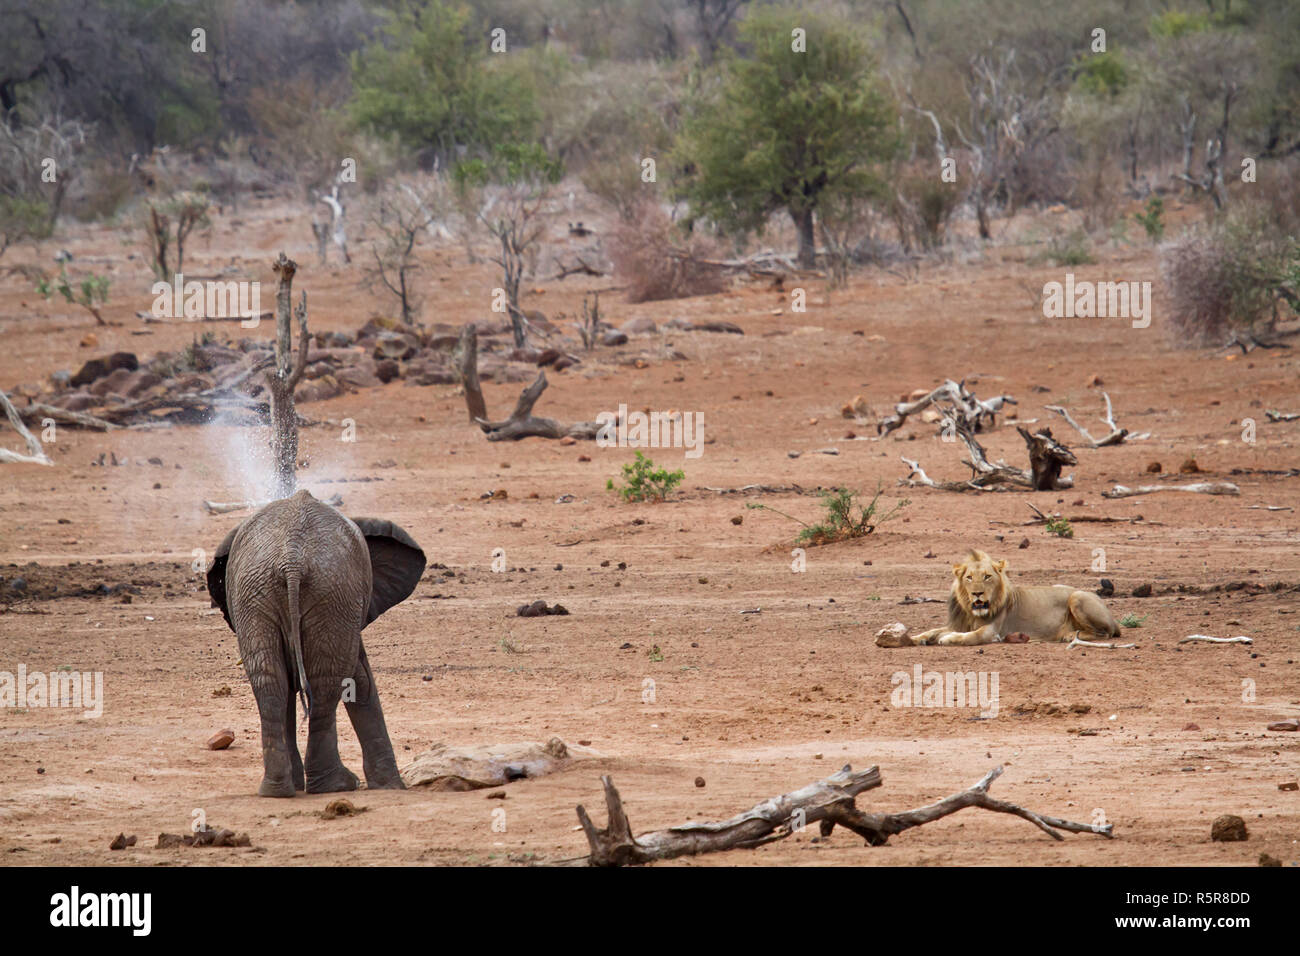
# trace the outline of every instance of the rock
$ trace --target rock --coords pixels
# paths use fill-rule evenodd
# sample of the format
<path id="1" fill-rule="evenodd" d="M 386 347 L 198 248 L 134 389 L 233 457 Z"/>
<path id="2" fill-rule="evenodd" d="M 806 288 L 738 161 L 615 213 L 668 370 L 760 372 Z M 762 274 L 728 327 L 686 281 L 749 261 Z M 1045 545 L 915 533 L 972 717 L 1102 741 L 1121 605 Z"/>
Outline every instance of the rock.
<path id="1" fill-rule="evenodd" d="M 706 782 L 704 778 L 698 775 L 695 779 L 694 783 L 697 788 L 703 788 L 706 786 Z"/>
<path id="2" fill-rule="evenodd" d="M 149 369 L 139 369 L 124 380 L 118 392 L 129 398 L 136 398 L 162 381 L 161 377 Z"/>
<path id="3" fill-rule="evenodd" d="M 507 361 L 514 361 L 523 362 L 531 364 L 538 364 L 538 359 L 541 353 L 538 349 L 527 347 L 515 348 L 506 354 Z"/>
<path id="4" fill-rule="evenodd" d="M 53 399 L 50 404 L 68 411 L 82 411 L 95 407 L 101 403 L 96 397 L 85 391 L 77 391 Z"/>
<path id="5" fill-rule="evenodd" d="M 564 435 L 559 440 L 559 444 L 568 446 L 576 444 L 577 439 L 570 435 Z"/>
<path id="6" fill-rule="evenodd" d="M 85 363 L 75 376 L 71 378 L 70 385 L 74 387 L 88 385 L 118 369 L 126 369 L 131 372 L 139 368 L 139 362 L 137 356 L 128 352 L 116 352 L 108 356 L 91 360 Z"/>
<path id="7" fill-rule="evenodd" d="M 1153 474 L 1158 474 L 1162 472 L 1162 466 L 1160 462 L 1156 461 L 1151 461 L 1146 467 L 1146 473 Z"/>
<path id="8" fill-rule="evenodd" d="M 552 366 L 555 371 L 563 371 L 575 365 L 579 364 L 579 360 L 569 355 L 562 355 L 555 360 Z"/>
<path id="9" fill-rule="evenodd" d="M 1289 781 L 1278 784 L 1278 790 L 1283 791 L 1296 791 L 1300 790 L 1300 782 L 1294 781 Z"/>
<path id="10" fill-rule="evenodd" d="M 372 361 L 367 361 L 367 363 L 354 365 L 339 369 L 334 375 L 335 380 L 342 384 L 356 388 L 366 388 L 377 387 L 383 383 L 375 373 L 378 364 Z M 383 360 L 396 368 L 397 362 L 393 359 Z"/>
<path id="11" fill-rule="evenodd" d="M 409 333 L 383 332 L 376 338 L 372 353 L 374 359 L 379 360 L 387 358 L 404 359 L 414 356 L 419 351 L 419 340 Z"/>
<path id="12" fill-rule="evenodd" d="M 622 331 L 616 330 L 609 330 L 603 334 L 601 341 L 604 346 L 620 346 L 628 343 L 628 335 Z"/>
<path id="13" fill-rule="evenodd" d="M 1281 867 L 1282 863 L 1280 859 L 1271 856 L 1265 852 L 1261 852 L 1258 861 L 1258 865 L 1262 867 Z"/>
<path id="14" fill-rule="evenodd" d="M 1026 537 L 1018 544 L 1018 548 L 1022 550 L 1030 548 L 1030 540 Z"/>
<path id="15" fill-rule="evenodd" d="M 565 354 L 558 349 L 552 348 L 547 348 L 539 353 L 536 359 L 536 364 L 540 367 L 552 366 Z"/>
<path id="16" fill-rule="evenodd" d="M 299 403 L 308 403 L 332 398 L 342 394 L 343 389 L 336 378 L 332 375 L 325 375 L 319 379 L 300 385 L 295 392 L 295 401 Z"/>
<path id="17" fill-rule="evenodd" d="M 637 317 L 627 320 L 618 329 L 626 335 L 643 334 L 649 334 L 657 332 L 658 328 L 655 322 L 648 317 Z"/>
<path id="18" fill-rule="evenodd" d="M 712 321 L 703 323 L 692 323 L 689 330 L 717 333 L 744 335 L 743 331 L 739 326 L 734 323 L 723 321 Z"/>
<path id="19" fill-rule="evenodd" d="M 1103 578 L 1099 580 L 1099 586 L 1095 592 L 1100 596 L 1105 597 L 1109 597 L 1113 595 L 1115 590 L 1113 582 L 1109 579 Z"/>
<path id="20" fill-rule="evenodd" d="M 1151 596 L 1153 591 L 1153 587 L 1151 583 L 1146 583 L 1134 588 L 1132 592 L 1132 596 L 1138 598 L 1146 598 Z"/>
<path id="21" fill-rule="evenodd" d="M 731 523 L 738 526 L 743 524 L 743 515 L 737 515 L 730 519 Z"/>
<path id="22" fill-rule="evenodd" d="M 574 761 L 564 742 L 553 736 L 545 745 L 534 742 L 524 742 L 457 748 L 441 743 L 435 744 L 400 772 L 407 787 L 446 792 L 461 792 L 502 786 L 519 779 L 532 779 L 566 769 Z"/>
<path id="23" fill-rule="evenodd" d="M 1094 375 L 1090 377 L 1087 383 L 1087 387 L 1101 387 L 1104 383 L 1100 376 Z"/>
<path id="24" fill-rule="evenodd" d="M 899 621 L 878 630 L 875 639 L 875 644 L 879 647 L 897 647 L 912 646 L 907 626 Z"/>
<path id="25" fill-rule="evenodd" d="M 796 459 L 800 457 L 801 453 L 797 451 L 787 451 L 787 457 L 792 459 Z"/>
<path id="26" fill-rule="evenodd" d="M 1268 724 L 1266 729 L 1271 731 L 1290 732 L 1300 731 L 1300 720 L 1294 718 Z"/>
<path id="27" fill-rule="evenodd" d="M 226 749 L 234 742 L 235 736 L 233 730 L 229 729 L 222 729 L 212 736 L 207 742 L 208 749 L 213 750 L 222 750 Z"/>
<path id="28" fill-rule="evenodd" d="M 853 419 L 863 419 L 868 420 L 872 418 L 872 412 L 870 407 L 863 396 L 859 394 L 855 396 L 852 401 L 842 406 L 841 411 L 842 418 Z"/>
<path id="29" fill-rule="evenodd" d="M 125 368 L 118 368 L 100 379 L 90 386 L 89 391 L 94 395 L 101 397 L 111 394 L 124 394 L 127 383 L 133 378 L 134 372 Z"/>
<path id="30" fill-rule="evenodd" d="M 374 368 L 374 375 L 381 383 L 386 384 L 401 377 L 401 367 L 398 361 L 391 359 L 385 359 L 377 362 Z"/>
<path id="31" fill-rule="evenodd" d="M 81 338 L 79 345 L 84 348 L 93 348 L 98 347 L 98 338 L 94 332 L 88 332 Z"/>
<path id="32" fill-rule="evenodd" d="M 353 343 L 353 339 L 346 333 L 338 331 L 322 331 L 314 333 L 314 336 L 316 345 L 322 347 L 345 348 L 350 347 Z"/>
<path id="33" fill-rule="evenodd" d="M 1194 458 L 1188 458 L 1179 466 L 1179 474 L 1196 474 L 1202 472 Z"/>
<path id="34" fill-rule="evenodd" d="M 215 689 L 211 692 L 211 696 L 215 698 L 228 697 L 232 697 L 232 691 L 229 685 L 223 685 L 220 687 Z"/>
<path id="35" fill-rule="evenodd" d="M 118 851 L 137 844 L 137 835 L 127 836 L 123 833 L 119 833 L 110 844 L 109 850 Z"/>
<path id="36" fill-rule="evenodd" d="M 529 604 L 521 605 L 516 609 L 517 616 L 524 617 L 533 617 L 553 615 L 569 615 L 569 611 L 558 603 L 549 607 L 544 600 L 538 600 Z"/>
<path id="37" fill-rule="evenodd" d="M 1197 724 L 1193 722 L 1185 725 L 1182 729 L 1184 731 L 1200 731 L 1201 729 Z"/>
<path id="38" fill-rule="evenodd" d="M 1244 820 L 1238 815 L 1224 814 L 1214 820 L 1211 829 L 1211 840 L 1218 842 L 1239 842 L 1248 840 L 1248 832 Z"/>

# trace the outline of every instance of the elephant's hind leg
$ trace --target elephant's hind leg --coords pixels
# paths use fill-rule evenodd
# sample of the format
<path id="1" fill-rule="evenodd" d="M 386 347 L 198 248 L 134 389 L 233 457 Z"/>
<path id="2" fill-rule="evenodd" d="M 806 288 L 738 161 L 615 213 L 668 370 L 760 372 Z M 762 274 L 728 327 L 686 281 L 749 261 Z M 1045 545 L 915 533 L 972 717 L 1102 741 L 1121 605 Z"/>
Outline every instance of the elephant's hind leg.
<path id="1" fill-rule="evenodd" d="M 358 782 L 356 776 L 343 765 L 338 753 L 336 716 L 338 703 L 342 694 L 342 681 L 312 681 L 313 693 L 305 768 L 307 793 L 319 793 L 356 790 Z"/>
<path id="2" fill-rule="evenodd" d="M 405 789 L 397 765 L 371 670 L 362 647 L 355 676 L 355 695 L 344 695 L 344 701 L 349 717 L 362 747 L 365 778 L 369 789 Z"/>
<path id="3" fill-rule="evenodd" d="M 281 640 L 278 625 L 257 618 L 242 622 L 237 634 L 240 650 L 259 710 L 264 766 L 264 777 L 258 789 L 259 796 L 292 797 L 295 793 L 294 765 L 290 755 L 290 741 L 293 735 L 292 722 L 286 734 L 285 713 L 291 714 L 294 702 L 281 651 Z M 296 743 L 292 748 L 296 756 Z"/>
<path id="4" fill-rule="evenodd" d="M 296 721 L 297 699 L 293 694 L 288 694 L 286 701 L 285 732 L 286 749 L 290 758 L 293 783 L 296 791 L 305 791 L 305 774 L 303 761 L 297 744 Z"/>

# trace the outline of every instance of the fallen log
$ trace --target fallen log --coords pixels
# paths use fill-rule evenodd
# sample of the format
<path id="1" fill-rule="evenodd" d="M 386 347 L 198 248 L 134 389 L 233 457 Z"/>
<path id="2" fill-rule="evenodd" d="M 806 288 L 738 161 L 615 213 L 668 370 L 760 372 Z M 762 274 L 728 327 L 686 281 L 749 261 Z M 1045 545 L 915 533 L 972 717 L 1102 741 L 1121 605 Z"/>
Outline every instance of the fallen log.
<path id="1" fill-rule="evenodd" d="M 1145 485 L 1134 488 L 1118 485 L 1107 491 L 1102 492 L 1102 496 L 1108 498 L 1122 498 L 1168 491 L 1175 491 L 1216 495 L 1239 495 L 1239 487 L 1229 482 L 1200 482 L 1186 485 Z"/>
<path id="2" fill-rule="evenodd" d="M 607 807 L 608 825 L 598 830 L 581 804 L 576 811 L 590 848 L 589 857 L 574 862 L 605 867 L 641 864 L 691 855 L 735 849 L 750 849 L 783 839 L 817 821 L 823 838 L 829 836 L 837 824 L 863 837 L 870 846 L 884 845 L 890 836 L 972 807 L 1016 815 L 1035 824 L 1055 840 L 1064 839 L 1058 831 L 1091 832 L 1111 839 L 1114 831 L 1111 824 L 1086 824 L 1045 816 L 988 795 L 989 786 L 1004 770 L 998 765 L 974 786 L 924 807 L 893 814 L 867 814 L 856 809 L 856 795 L 882 785 L 878 766 L 855 772 L 847 764 L 839 772 L 799 789 L 764 801 L 745 812 L 722 822 L 688 823 L 634 837 L 620 795 L 608 775 L 601 777 Z"/>
<path id="3" fill-rule="evenodd" d="M 522 391 L 515 408 L 508 419 L 494 422 L 475 416 L 475 420 L 490 441 L 518 440 L 528 437 L 539 437 L 551 439 L 571 438 L 583 440 L 594 440 L 605 425 L 595 421 L 565 424 L 556 420 L 532 415 L 532 408 L 548 384 L 543 370 L 534 382 Z"/>
<path id="4" fill-rule="evenodd" d="M 48 418 L 63 424 L 105 431 L 113 430 L 121 426 L 86 413 L 71 411 L 46 404 L 33 402 L 21 409 L 20 413 L 26 421 L 37 424 Z"/>

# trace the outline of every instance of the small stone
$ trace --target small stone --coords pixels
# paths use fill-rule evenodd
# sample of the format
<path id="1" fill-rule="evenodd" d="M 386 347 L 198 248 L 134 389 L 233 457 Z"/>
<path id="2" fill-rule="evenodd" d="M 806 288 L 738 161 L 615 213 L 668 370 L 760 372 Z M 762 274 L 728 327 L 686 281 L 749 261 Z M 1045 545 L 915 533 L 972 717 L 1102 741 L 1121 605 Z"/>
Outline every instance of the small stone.
<path id="1" fill-rule="evenodd" d="M 1198 724 L 1193 722 L 1185 725 L 1182 729 L 1184 731 L 1197 731 L 1201 730 Z"/>
<path id="2" fill-rule="evenodd" d="M 1265 852 L 1261 852 L 1258 861 L 1258 865 L 1262 867 L 1281 867 L 1282 863 L 1280 859 L 1271 856 Z"/>
<path id="3" fill-rule="evenodd" d="M 1218 842 L 1239 842 L 1248 840 L 1248 833 L 1244 820 L 1238 815 L 1224 814 L 1214 820 L 1211 829 L 1211 840 Z"/>
<path id="4" fill-rule="evenodd" d="M 1194 458 L 1188 458 L 1179 466 L 1179 474 L 1195 474 L 1203 472 Z"/>
<path id="5" fill-rule="evenodd" d="M 233 730 L 229 729 L 222 729 L 212 736 L 207 742 L 208 749 L 213 750 L 223 750 L 229 748 L 234 741 L 235 737 Z"/>
<path id="6" fill-rule="evenodd" d="M 743 524 L 743 515 L 736 515 L 738 516 L 733 516 L 730 520 L 732 524 L 738 526 Z"/>
<path id="7" fill-rule="evenodd" d="M 1138 598 L 1144 598 L 1152 596 L 1153 587 L 1149 582 L 1133 589 L 1132 596 Z"/>
<path id="8" fill-rule="evenodd" d="M 1158 474 L 1162 472 L 1162 466 L 1160 462 L 1156 461 L 1151 461 L 1146 467 L 1146 472 L 1150 474 Z"/>
<path id="9" fill-rule="evenodd" d="M 1281 791 L 1295 791 L 1300 790 L 1300 784 L 1296 781 L 1286 781 L 1288 782 L 1279 783 L 1277 788 Z"/>
<path id="10" fill-rule="evenodd" d="M 572 436 L 565 435 L 560 440 L 560 445 L 572 445 L 576 444 L 576 439 Z"/>
<path id="11" fill-rule="evenodd" d="M 1267 729 L 1271 731 L 1278 731 L 1291 732 L 1300 731 L 1300 720 L 1294 719 L 1289 719 L 1268 724 Z"/>
<path id="12" fill-rule="evenodd" d="M 321 819 L 333 819 L 342 816 L 352 816 L 364 811 L 367 808 L 358 808 L 350 801 L 346 799 L 337 799 L 328 803 L 321 813 Z"/>
<path id="13" fill-rule="evenodd" d="M 1105 597 L 1109 597 L 1113 595 L 1115 590 L 1113 582 L 1109 579 L 1103 578 L 1099 580 L 1099 586 L 1095 592 L 1100 596 Z"/>
<path id="14" fill-rule="evenodd" d="M 585 747 L 589 747 L 593 744 L 591 740 L 587 739 L 588 740 L 579 740 L 578 743 L 581 746 Z"/>
<path id="15" fill-rule="evenodd" d="M 896 622 L 879 630 L 876 635 L 875 642 L 877 647 L 897 647 L 912 646 L 908 633 L 908 627 L 901 622 Z"/>
<path id="16" fill-rule="evenodd" d="M 222 685 L 222 686 L 213 690 L 211 696 L 215 698 L 228 697 L 232 697 L 232 690 L 229 685 Z"/>
<path id="17" fill-rule="evenodd" d="M 696 776 L 694 783 L 697 788 L 703 788 L 707 785 L 705 779 L 701 776 Z"/>
<path id="18" fill-rule="evenodd" d="M 1026 537 L 1019 543 L 1018 548 L 1022 550 L 1030 548 L 1030 540 Z"/>
<path id="19" fill-rule="evenodd" d="M 109 848 L 114 851 L 118 851 L 135 845 L 137 841 L 137 835 L 126 836 L 124 833 L 119 833 L 117 837 L 112 841 Z"/>

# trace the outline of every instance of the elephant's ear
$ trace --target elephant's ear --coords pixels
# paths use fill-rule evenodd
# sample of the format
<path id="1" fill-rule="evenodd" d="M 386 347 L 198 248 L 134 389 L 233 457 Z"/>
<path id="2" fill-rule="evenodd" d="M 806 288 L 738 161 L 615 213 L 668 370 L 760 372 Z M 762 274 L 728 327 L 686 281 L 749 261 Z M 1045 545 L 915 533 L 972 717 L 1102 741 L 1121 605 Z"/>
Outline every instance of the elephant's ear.
<path id="1" fill-rule="evenodd" d="M 211 599 L 211 606 L 220 608 L 227 623 L 233 632 L 235 628 L 232 620 L 227 600 L 225 581 L 225 573 L 230 550 L 235 536 L 241 526 L 237 526 L 228 533 L 219 546 L 206 576 L 207 586 Z"/>
<path id="2" fill-rule="evenodd" d="M 415 541 L 399 526 L 387 520 L 370 518 L 353 518 L 353 522 L 363 534 L 369 551 L 372 569 L 372 590 L 365 625 L 369 624 L 387 610 L 404 600 L 413 592 L 427 566 L 425 554 Z"/>

